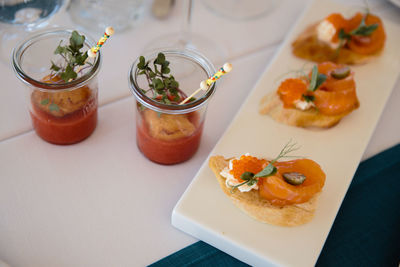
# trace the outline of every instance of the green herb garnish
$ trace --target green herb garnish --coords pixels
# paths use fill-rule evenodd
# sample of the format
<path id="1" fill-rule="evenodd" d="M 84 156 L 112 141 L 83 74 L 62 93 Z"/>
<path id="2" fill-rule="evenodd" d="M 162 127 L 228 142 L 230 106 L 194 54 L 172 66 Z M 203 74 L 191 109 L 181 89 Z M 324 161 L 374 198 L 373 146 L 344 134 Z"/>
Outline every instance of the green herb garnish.
<path id="1" fill-rule="evenodd" d="M 175 80 L 174 76 L 170 74 L 171 71 L 169 67 L 170 62 L 166 60 L 164 53 L 159 53 L 156 59 L 152 62 L 153 68 L 151 66 L 151 61 L 146 61 L 144 57 L 140 56 L 137 66 L 139 70 L 138 75 L 145 75 L 149 86 L 148 90 L 141 90 L 145 95 L 149 90 L 152 94 L 152 99 L 165 104 L 176 104 L 180 102 L 187 97 L 185 93 L 180 90 L 178 81 Z"/>
<path id="2" fill-rule="evenodd" d="M 296 147 L 296 143 L 292 143 L 291 139 L 284 147 L 280 152 L 278 156 L 271 161 L 270 162 L 264 169 L 256 174 L 254 174 L 250 172 L 245 172 L 241 175 L 241 179 L 245 181 L 241 183 L 234 186 L 231 186 L 231 194 L 237 188 L 238 188 L 243 185 L 253 186 L 253 185 L 257 183 L 259 178 L 262 177 L 266 177 L 274 175 L 277 171 L 277 169 L 273 164 L 281 158 L 295 157 L 297 156 L 289 156 L 288 154 L 294 151 L 299 149 L 299 147 Z"/>
<path id="3" fill-rule="evenodd" d="M 338 35 L 340 42 L 339 46 L 337 50 L 337 54 L 338 54 L 340 50 L 344 45 L 347 41 L 351 40 L 353 36 L 369 36 L 378 28 L 379 24 L 375 24 L 367 25 L 365 23 L 366 17 L 368 16 L 368 12 L 363 16 L 362 20 L 357 28 L 353 30 L 348 33 L 345 32 L 343 28 L 340 29 Z"/>
<path id="4" fill-rule="evenodd" d="M 339 31 L 338 37 L 340 38 L 338 39 L 345 41 L 345 40 L 349 40 L 351 39 L 351 35 L 350 33 L 346 33 L 342 27 Z"/>
<path id="5" fill-rule="evenodd" d="M 367 26 L 365 23 L 366 17 L 368 16 L 368 12 L 367 14 L 365 14 L 360 24 L 357 28 L 350 32 L 350 36 L 368 36 L 370 35 L 378 28 L 379 24 L 372 24 Z"/>
<path id="6" fill-rule="evenodd" d="M 41 105 L 45 106 L 49 104 L 49 103 L 51 104 L 49 106 L 49 110 L 52 111 L 56 111 L 58 112 L 60 110 L 58 105 L 54 103 L 50 103 L 50 102 L 50 100 L 51 99 L 47 98 L 40 101 L 40 103 Z"/>
<path id="7" fill-rule="evenodd" d="M 313 92 L 319 88 L 322 83 L 326 81 L 327 77 L 327 76 L 318 72 L 318 68 L 317 65 L 314 65 L 312 69 L 311 79 L 310 82 L 308 90 Z"/>
<path id="8" fill-rule="evenodd" d="M 49 103 L 49 99 L 47 98 L 42 100 L 41 100 L 40 104 L 43 105 L 47 105 Z"/>
<path id="9" fill-rule="evenodd" d="M 315 100 L 315 96 L 311 95 L 307 95 L 303 94 L 302 97 L 306 102 L 313 102 Z"/>
<path id="10" fill-rule="evenodd" d="M 364 19 L 363 19 L 360 25 L 357 29 L 352 32 L 351 31 L 351 35 L 358 36 L 368 36 L 372 34 L 378 27 L 379 25 L 377 24 L 365 25 Z"/>
<path id="11" fill-rule="evenodd" d="M 53 103 L 52 102 L 49 106 L 49 110 L 52 111 L 59 111 L 59 108 L 57 104 Z"/>
<path id="12" fill-rule="evenodd" d="M 55 72 L 53 75 L 57 75 L 61 77 L 65 82 L 75 79 L 79 74 L 74 69 L 79 66 L 83 66 L 88 63 L 89 67 L 92 64 L 85 62 L 88 56 L 85 50 L 83 53 L 81 50 L 83 48 L 85 40 L 85 35 L 80 35 L 77 31 L 73 31 L 69 40 L 69 45 L 62 46 L 62 40 L 55 50 L 54 54 L 59 55 L 64 59 L 62 63 L 57 64 L 52 61 L 50 69 Z M 82 69 L 78 70 L 81 71 Z"/>

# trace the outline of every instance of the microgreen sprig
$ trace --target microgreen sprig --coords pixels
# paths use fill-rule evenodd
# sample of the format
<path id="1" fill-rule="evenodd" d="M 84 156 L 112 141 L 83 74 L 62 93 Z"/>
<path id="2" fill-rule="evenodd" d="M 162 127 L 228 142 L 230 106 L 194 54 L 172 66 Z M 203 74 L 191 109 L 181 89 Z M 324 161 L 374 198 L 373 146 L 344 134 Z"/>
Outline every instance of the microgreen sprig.
<path id="1" fill-rule="evenodd" d="M 69 40 L 69 45 L 62 46 L 62 40 L 55 50 L 53 54 L 60 55 L 64 60 L 64 62 L 57 64 L 51 61 L 51 65 L 50 70 L 54 71 L 53 76 L 58 76 L 66 82 L 75 79 L 79 74 L 74 70 L 78 66 L 84 66 L 85 64 L 92 65 L 86 62 L 88 56 L 85 50 L 83 53 L 81 50 L 83 48 L 85 40 L 85 35 L 80 35 L 77 31 L 73 31 Z M 78 71 L 82 71 L 82 67 L 81 69 Z"/>
<path id="2" fill-rule="evenodd" d="M 179 82 L 175 80 L 174 76 L 170 73 L 171 71 L 169 67 L 170 62 L 166 60 L 164 53 L 158 53 L 157 58 L 152 62 L 153 70 L 150 65 L 151 63 L 150 61 L 146 61 L 144 57 L 140 56 L 137 66 L 139 70 L 138 75 L 145 75 L 150 89 L 146 90 L 142 90 L 145 94 L 149 91 L 151 91 L 153 99 L 159 102 L 166 104 L 175 104 L 186 98 L 186 94 L 179 89 Z"/>
<path id="3" fill-rule="evenodd" d="M 231 193 L 233 193 L 233 191 L 241 186 L 245 185 L 252 186 L 257 183 L 259 178 L 263 178 L 274 175 L 277 171 L 277 169 L 273 164 L 282 158 L 299 157 L 297 156 L 293 156 L 287 155 L 294 151 L 298 150 L 301 147 L 298 147 L 296 143 L 292 142 L 292 140 L 289 140 L 289 141 L 283 148 L 280 152 L 277 157 L 270 161 L 268 165 L 261 171 L 256 174 L 249 172 L 244 172 L 240 178 L 245 181 L 234 186 L 231 186 Z"/>

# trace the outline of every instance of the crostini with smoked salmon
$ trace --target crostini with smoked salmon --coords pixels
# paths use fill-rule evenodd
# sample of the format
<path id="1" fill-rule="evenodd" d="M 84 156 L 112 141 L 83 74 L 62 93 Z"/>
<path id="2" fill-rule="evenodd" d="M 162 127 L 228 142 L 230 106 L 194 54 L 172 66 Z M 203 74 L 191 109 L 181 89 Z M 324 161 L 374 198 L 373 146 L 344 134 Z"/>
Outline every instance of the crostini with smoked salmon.
<path id="1" fill-rule="evenodd" d="M 270 160 L 255 157 L 248 154 L 235 158 L 227 159 L 222 156 L 212 156 L 209 160 L 209 165 L 215 175 L 222 190 L 237 207 L 253 218 L 261 222 L 281 226 L 295 226 L 307 223 L 313 218 L 316 209 L 318 196 L 323 188 L 325 182 L 326 176 L 319 164 L 312 160 L 308 159 L 298 159 L 287 161 L 277 161 L 295 149 L 293 144 L 286 145 L 277 158 Z"/>
<path id="2" fill-rule="evenodd" d="M 325 62 L 314 66 L 308 75 L 303 75 L 299 77 L 286 79 L 282 81 L 277 90 L 268 94 L 261 100 L 259 112 L 270 116 L 275 120 L 279 122 L 294 126 L 303 127 L 316 127 L 325 128 L 334 126 L 345 116 L 359 107 L 359 102 L 356 92 L 356 85 L 354 79 L 354 72 L 347 66 L 330 62 Z"/>
<path id="3" fill-rule="evenodd" d="M 386 36 L 382 20 L 377 16 L 368 12 L 363 14 L 359 12 L 349 19 L 344 18 L 342 14 L 338 13 L 331 14 L 319 22 L 312 25 L 305 29 L 292 44 L 292 50 L 294 55 L 298 57 L 319 63 L 329 61 L 341 64 L 358 64 L 365 63 L 382 52 L 385 44 Z"/>

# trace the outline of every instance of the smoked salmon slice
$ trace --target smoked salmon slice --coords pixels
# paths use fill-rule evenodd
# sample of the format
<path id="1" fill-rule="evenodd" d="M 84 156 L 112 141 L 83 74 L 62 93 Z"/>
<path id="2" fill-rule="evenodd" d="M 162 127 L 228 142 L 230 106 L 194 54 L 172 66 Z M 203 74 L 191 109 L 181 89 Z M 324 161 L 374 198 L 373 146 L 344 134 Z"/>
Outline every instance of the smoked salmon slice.
<path id="1" fill-rule="evenodd" d="M 274 165 L 278 170 L 275 175 L 259 179 L 259 195 L 263 198 L 269 200 L 274 205 L 281 206 L 306 202 L 312 198 L 316 193 L 320 192 L 325 182 L 326 176 L 319 165 L 311 159 L 298 159 L 297 160 L 278 162 L 274 163 Z M 295 172 L 303 174 L 306 178 L 302 184 L 298 185 L 293 185 L 286 182 L 282 175 L 285 173 L 291 173 Z"/>

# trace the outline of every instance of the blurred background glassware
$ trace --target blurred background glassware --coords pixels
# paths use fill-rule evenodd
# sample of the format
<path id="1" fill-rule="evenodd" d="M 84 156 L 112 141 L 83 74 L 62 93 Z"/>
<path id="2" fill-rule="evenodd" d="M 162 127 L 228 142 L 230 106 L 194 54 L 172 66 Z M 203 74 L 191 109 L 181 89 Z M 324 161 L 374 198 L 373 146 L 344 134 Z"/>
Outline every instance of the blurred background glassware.
<path id="1" fill-rule="evenodd" d="M 30 33 L 36 30 L 45 28 L 49 24 L 49 20 L 57 13 L 64 9 L 68 4 L 69 0 L 0 0 L 0 34 L 1 38 L 0 49 L 0 60 L 4 63 L 9 64 L 12 51 L 17 42 L 23 39 Z"/>
<path id="2" fill-rule="evenodd" d="M 170 15 L 172 7 L 174 6 L 175 0 L 153 0 L 152 6 L 151 10 L 153 15 L 158 19 L 165 19 Z"/>
<path id="3" fill-rule="evenodd" d="M 129 81 L 131 90 L 137 101 L 136 112 L 136 137 L 137 145 L 141 152 L 150 160 L 162 164 L 176 164 L 190 159 L 198 150 L 203 130 L 204 122 L 208 103 L 217 88 L 214 82 L 207 91 L 202 91 L 200 95 L 196 95 L 196 99 L 182 105 L 174 104 L 168 104 L 157 101 L 157 97 L 152 95 L 146 76 L 140 74 L 141 70 L 138 68 L 139 58 L 132 65 L 129 74 Z M 207 79 L 215 73 L 215 69 L 212 63 L 205 57 L 196 51 L 190 50 L 179 50 L 173 50 L 153 51 L 144 55 L 146 61 L 153 62 L 159 52 L 162 52 L 169 63 L 170 72 L 179 83 L 179 91 L 184 93 L 184 99 L 198 88 L 201 81 Z M 189 71 L 190 75 L 186 75 Z"/>
<path id="4" fill-rule="evenodd" d="M 98 94 L 98 80 L 97 76 L 101 65 L 101 54 L 98 50 L 96 58 L 88 60 L 88 64 L 81 68 L 76 79 L 65 82 L 58 74 L 51 71 L 52 64 L 60 65 L 64 60 L 62 55 L 55 55 L 54 51 L 60 44 L 67 45 L 73 31 L 68 29 L 56 28 L 37 32 L 23 40 L 13 51 L 13 67 L 16 75 L 26 86 L 26 100 L 34 129 L 38 136 L 50 143 L 63 145 L 77 143 L 90 136 L 95 129 L 97 124 Z M 86 37 L 82 51 L 86 51 L 97 43 L 86 34 L 82 34 Z"/>
<path id="5" fill-rule="evenodd" d="M 193 5 L 195 1 L 191 0 L 181 0 L 181 5 L 183 16 L 181 27 L 180 31 L 166 34 L 156 38 L 147 44 L 145 48 L 145 52 L 151 51 L 157 49 L 173 48 L 182 50 L 185 49 L 197 50 L 211 60 L 216 65 L 223 64 L 227 59 L 227 52 L 223 46 L 215 41 L 211 36 L 202 36 L 204 35 L 192 31 L 192 19 Z"/>
<path id="6" fill-rule="evenodd" d="M 270 12 L 279 4 L 279 0 L 216 0 L 202 0 L 203 4 L 210 10 L 214 12 L 214 13 L 223 17 L 235 20 L 250 20 L 259 18 L 266 15 Z"/>
<path id="7" fill-rule="evenodd" d="M 116 32 L 120 32 L 136 24 L 142 16 L 144 12 L 146 1 L 142 0 L 71 0 L 68 11 L 73 22 L 87 30 L 95 34 L 99 34 L 105 30 L 103 29 L 109 26 L 113 26 Z"/>

